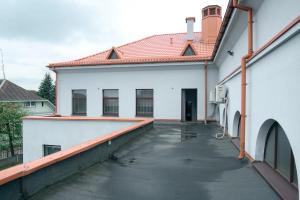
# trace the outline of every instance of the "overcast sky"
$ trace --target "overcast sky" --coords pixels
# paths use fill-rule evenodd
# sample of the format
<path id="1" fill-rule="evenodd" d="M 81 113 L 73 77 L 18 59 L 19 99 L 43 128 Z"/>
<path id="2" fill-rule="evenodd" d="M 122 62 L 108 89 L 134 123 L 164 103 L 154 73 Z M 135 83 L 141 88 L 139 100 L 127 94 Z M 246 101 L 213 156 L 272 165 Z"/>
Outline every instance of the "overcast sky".
<path id="1" fill-rule="evenodd" d="M 38 89 L 41 80 L 46 72 L 49 71 L 45 66 L 49 63 L 68 60 L 75 59 L 102 51 L 110 48 L 155 34 L 182 32 L 186 31 L 185 17 L 196 17 L 195 31 L 200 31 L 201 13 L 201 9 L 207 5 L 212 4 L 217 4 L 223 7 L 223 15 L 227 6 L 228 0 L 112 0 L 7 0 L 1 1 L 0 10 L 0 48 L 3 49 L 6 78 L 27 89 Z M 0 79 L 3 78 L 1 70 Z"/>

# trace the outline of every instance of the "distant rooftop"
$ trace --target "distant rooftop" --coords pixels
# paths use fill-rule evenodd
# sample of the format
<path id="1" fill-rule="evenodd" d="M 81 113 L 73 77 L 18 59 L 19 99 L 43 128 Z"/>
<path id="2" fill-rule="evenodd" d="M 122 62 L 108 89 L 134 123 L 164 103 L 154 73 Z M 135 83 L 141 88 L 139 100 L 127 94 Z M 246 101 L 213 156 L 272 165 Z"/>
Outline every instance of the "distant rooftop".
<path id="1" fill-rule="evenodd" d="M 117 47 L 113 47 L 110 49 L 87 57 L 76 60 L 56 63 L 48 64 L 50 68 L 56 67 L 79 66 L 91 65 L 112 64 L 122 64 L 145 63 L 170 62 L 181 62 L 188 61 L 192 62 L 195 61 L 199 61 L 210 58 L 214 47 L 214 43 L 206 43 L 202 42 L 202 34 L 199 32 L 194 32 L 194 40 L 192 41 L 187 40 L 186 33 L 179 33 L 167 34 L 155 35 L 130 43 Z M 186 49 L 188 45 L 191 45 L 196 54 L 192 56 L 182 56 L 182 54 Z M 114 59 L 110 59 L 113 52 L 114 54 Z"/>
<path id="2" fill-rule="evenodd" d="M 37 95 L 36 92 L 30 91 L 23 88 L 13 83 L 8 80 L 0 79 L 0 101 L 13 101 L 11 102 L 18 101 L 22 101 L 47 100 Z"/>

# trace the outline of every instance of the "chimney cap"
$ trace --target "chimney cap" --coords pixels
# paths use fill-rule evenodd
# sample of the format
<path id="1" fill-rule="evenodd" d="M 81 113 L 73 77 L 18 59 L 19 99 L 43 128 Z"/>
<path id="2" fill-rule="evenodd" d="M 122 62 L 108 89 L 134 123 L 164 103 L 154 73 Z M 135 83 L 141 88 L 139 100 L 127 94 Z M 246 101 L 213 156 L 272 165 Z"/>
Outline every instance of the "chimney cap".
<path id="1" fill-rule="evenodd" d="M 195 23 L 195 17 L 186 17 L 185 21 L 186 19 L 186 23 L 189 21 L 193 20 Z"/>
<path id="2" fill-rule="evenodd" d="M 205 9 L 214 7 L 221 8 L 221 6 L 217 5 L 209 5 L 201 9 L 204 10 L 205 10 Z"/>

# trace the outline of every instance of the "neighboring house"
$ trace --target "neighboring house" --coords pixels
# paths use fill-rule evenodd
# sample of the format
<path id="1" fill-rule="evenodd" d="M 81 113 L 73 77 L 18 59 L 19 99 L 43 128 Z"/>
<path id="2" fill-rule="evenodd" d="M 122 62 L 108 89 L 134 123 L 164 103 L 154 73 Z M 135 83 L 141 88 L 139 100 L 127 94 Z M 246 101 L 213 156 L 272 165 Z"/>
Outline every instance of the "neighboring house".
<path id="1" fill-rule="evenodd" d="M 1 79 L 0 82 L 0 102 L 4 102 L 15 103 L 21 105 L 25 112 L 26 110 L 27 115 L 49 115 L 54 113 L 55 107 L 50 101 L 39 96 L 34 91 L 26 90 L 23 88 L 5 79 Z"/>
<path id="2" fill-rule="evenodd" d="M 91 117 L 96 116 L 108 116 L 132 118 L 139 117 L 151 117 L 157 120 L 180 121 L 201 121 L 216 120 L 226 127 L 228 134 L 239 142 L 240 158 L 246 156 L 261 163 L 262 174 L 267 174 L 284 179 L 283 184 L 298 191 L 298 177 L 297 173 L 300 169 L 300 137 L 298 124 L 300 109 L 299 103 L 300 51 L 300 0 L 274 1 L 256 1 L 245 0 L 239 1 L 243 6 L 238 7 L 230 0 L 223 22 L 221 18 L 221 8 L 216 5 L 209 6 L 202 9 L 202 32 L 193 32 L 193 25 L 196 19 L 192 17 L 186 18 L 187 32 L 158 35 L 151 36 L 119 47 L 115 47 L 97 54 L 76 60 L 50 64 L 49 68 L 56 73 L 57 105 L 56 113 L 64 116 L 79 115 Z M 52 145 L 60 145 L 64 141 L 54 140 L 49 133 Z"/>

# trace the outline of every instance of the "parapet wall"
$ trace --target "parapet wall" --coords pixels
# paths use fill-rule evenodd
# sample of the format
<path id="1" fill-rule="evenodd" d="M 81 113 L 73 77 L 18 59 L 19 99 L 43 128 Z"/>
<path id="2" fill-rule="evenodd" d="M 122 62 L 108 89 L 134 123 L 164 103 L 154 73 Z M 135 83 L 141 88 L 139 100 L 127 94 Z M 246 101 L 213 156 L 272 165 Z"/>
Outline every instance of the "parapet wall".
<path id="1" fill-rule="evenodd" d="M 138 123 L 128 127 L 103 136 L 101 136 L 92 141 L 86 142 L 66 150 L 55 153 L 32 162 L 9 168 L 0 172 L 0 190 L 1 200 L 10 200 L 25 199 L 31 196 L 40 190 L 44 188 L 79 172 L 95 164 L 108 159 L 111 154 L 123 145 L 129 142 L 149 129 L 151 129 L 154 121 L 148 118 L 147 120 L 142 120 Z"/>

